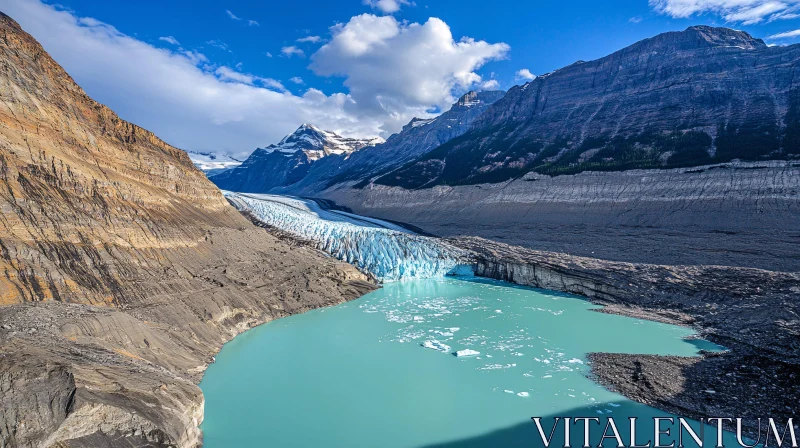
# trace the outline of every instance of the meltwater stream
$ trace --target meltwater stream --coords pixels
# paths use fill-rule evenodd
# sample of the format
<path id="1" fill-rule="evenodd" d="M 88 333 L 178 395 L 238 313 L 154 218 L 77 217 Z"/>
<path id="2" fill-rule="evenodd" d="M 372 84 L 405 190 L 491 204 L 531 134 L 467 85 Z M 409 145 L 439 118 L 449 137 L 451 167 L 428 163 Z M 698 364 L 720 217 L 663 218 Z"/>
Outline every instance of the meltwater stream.
<path id="1" fill-rule="evenodd" d="M 207 448 L 288 447 L 454 447 L 537 447 L 543 445 L 531 417 L 545 417 L 547 432 L 552 424 L 548 417 L 598 417 L 600 422 L 592 425 L 592 447 L 597 445 L 608 416 L 617 418 L 620 433 L 628 444 L 628 417 L 639 417 L 644 424 L 636 438 L 641 445 L 654 437 L 651 417 L 669 415 L 608 391 L 588 378 L 587 352 L 610 352 L 691 356 L 716 347 L 704 341 L 688 340 L 690 329 L 595 312 L 597 307 L 575 296 L 484 279 L 440 277 L 385 283 L 381 289 L 348 303 L 281 319 L 247 331 L 224 346 L 200 384 L 206 398 L 203 428 Z M 583 434 L 574 427 L 571 446 L 583 445 Z M 713 446 L 715 429 L 706 426 L 706 445 Z M 469 349 L 479 354 L 459 358 L 451 353 Z M 562 446 L 563 437 L 558 430 L 551 446 Z M 617 446 L 611 438 L 604 446 Z M 695 446 L 687 436 L 685 446 Z"/>

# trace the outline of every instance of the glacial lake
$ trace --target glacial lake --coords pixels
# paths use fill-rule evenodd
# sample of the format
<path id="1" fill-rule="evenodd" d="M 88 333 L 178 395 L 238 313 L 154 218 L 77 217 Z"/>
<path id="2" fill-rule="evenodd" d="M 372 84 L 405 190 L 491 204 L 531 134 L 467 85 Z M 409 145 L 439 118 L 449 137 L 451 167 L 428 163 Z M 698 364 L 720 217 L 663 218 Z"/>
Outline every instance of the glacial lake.
<path id="1" fill-rule="evenodd" d="M 700 349 L 713 350 L 718 347 L 706 341 L 686 340 L 690 329 L 591 311 L 598 307 L 574 296 L 482 279 L 442 278 L 389 283 L 359 300 L 282 319 L 251 329 L 224 346 L 200 385 L 205 395 L 204 441 L 207 448 L 286 447 L 526 447 L 543 446 L 532 417 L 600 417 L 602 426 L 592 422 L 592 444 L 596 447 L 608 416 L 614 416 L 627 445 L 629 416 L 641 417 L 637 441 L 643 444 L 654 437 L 651 417 L 670 414 L 627 400 L 588 379 L 587 352 L 609 352 L 692 356 Z M 573 446 L 583 445 L 582 423 L 572 427 Z M 426 340 L 450 346 L 448 352 L 422 347 Z M 705 426 L 706 445 L 714 446 L 716 428 Z M 480 352 L 477 356 L 457 357 L 449 352 L 468 349 Z M 553 446 L 559 446 L 563 427 L 558 425 Z M 545 432 L 549 434 L 553 419 L 544 419 Z M 685 435 L 685 446 L 697 446 Z M 612 438 L 604 446 L 616 446 Z"/>

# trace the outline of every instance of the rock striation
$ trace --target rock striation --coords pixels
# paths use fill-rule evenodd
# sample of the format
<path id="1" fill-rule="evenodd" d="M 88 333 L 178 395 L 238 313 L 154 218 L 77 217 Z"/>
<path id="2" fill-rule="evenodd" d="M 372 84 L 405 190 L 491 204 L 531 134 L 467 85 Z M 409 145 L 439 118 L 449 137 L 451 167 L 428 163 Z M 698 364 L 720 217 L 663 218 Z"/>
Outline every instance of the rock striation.
<path id="1" fill-rule="evenodd" d="M 311 249 L 280 240 L 254 226 L 229 205 L 218 189 L 194 166 L 186 153 L 165 143 L 151 133 L 123 120 L 87 95 L 29 34 L 0 12 L 0 337 L 0 447 L 197 446 L 202 442 L 198 426 L 203 417 L 203 396 L 196 382 L 221 345 L 249 327 L 280 317 L 354 298 L 374 288 L 358 270 Z"/>

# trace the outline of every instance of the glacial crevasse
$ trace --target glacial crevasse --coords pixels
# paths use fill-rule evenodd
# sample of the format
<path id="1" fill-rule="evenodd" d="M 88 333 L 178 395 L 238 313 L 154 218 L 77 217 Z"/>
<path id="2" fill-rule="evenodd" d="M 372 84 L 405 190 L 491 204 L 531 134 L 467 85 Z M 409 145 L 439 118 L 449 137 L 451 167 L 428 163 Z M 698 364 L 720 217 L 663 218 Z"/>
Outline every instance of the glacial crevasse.
<path id="1" fill-rule="evenodd" d="M 314 243 L 319 248 L 339 259 L 355 265 L 385 282 L 407 279 L 440 277 L 450 273 L 464 273 L 465 252 L 436 239 L 419 235 L 392 223 L 335 210 L 323 210 L 315 201 L 275 195 L 240 193 L 224 191 L 224 195 L 238 210 L 247 212 L 263 223 Z"/>

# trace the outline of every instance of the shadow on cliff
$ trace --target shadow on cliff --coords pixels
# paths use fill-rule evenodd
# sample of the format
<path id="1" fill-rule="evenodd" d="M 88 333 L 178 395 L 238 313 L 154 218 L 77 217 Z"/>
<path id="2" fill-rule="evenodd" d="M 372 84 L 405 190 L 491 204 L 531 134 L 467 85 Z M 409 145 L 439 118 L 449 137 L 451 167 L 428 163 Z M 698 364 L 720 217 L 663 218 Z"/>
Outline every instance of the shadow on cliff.
<path id="1" fill-rule="evenodd" d="M 603 403 L 570 409 L 561 413 L 544 416 L 528 415 L 527 420 L 515 425 L 479 435 L 451 441 L 421 446 L 420 448 L 545 448 L 544 443 L 535 424 L 529 417 L 541 417 L 541 425 L 546 437 L 550 437 L 552 429 L 552 438 L 549 444 L 549 448 L 557 448 L 565 446 L 564 419 L 570 417 L 570 446 L 579 447 L 584 446 L 584 424 L 582 420 L 576 423 L 573 419 L 581 417 L 599 419 L 590 421 L 589 446 L 595 447 L 599 446 L 610 415 L 614 418 L 614 422 L 625 446 L 631 446 L 629 417 L 638 417 L 636 428 L 636 441 L 638 445 L 647 445 L 648 441 L 653 442 L 654 430 L 653 417 L 673 417 L 675 416 L 638 403 L 627 401 Z M 716 446 L 716 428 L 705 426 L 704 432 L 698 422 L 692 421 L 691 425 L 707 446 Z M 674 425 L 666 421 L 662 426 L 662 430 L 670 429 L 671 436 L 662 436 L 661 443 L 667 445 L 674 441 L 677 447 L 679 443 L 678 436 L 679 425 L 676 418 Z M 609 429 L 607 437 L 601 445 L 606 448 L 617 447 L 617 442 L 613 437 L 613 431 Z M 684 429 L 683 436 L 683 445 L 688 448 L 699 447 Z M 724 446 L 738 446 L 732 433 L 725 433 Z M 553 430 L 556 416 L 561 418 Z"/>

